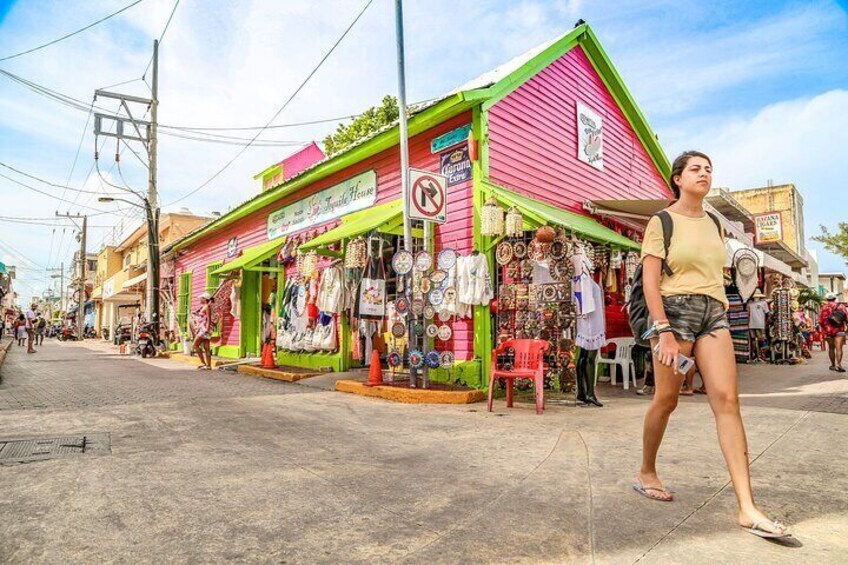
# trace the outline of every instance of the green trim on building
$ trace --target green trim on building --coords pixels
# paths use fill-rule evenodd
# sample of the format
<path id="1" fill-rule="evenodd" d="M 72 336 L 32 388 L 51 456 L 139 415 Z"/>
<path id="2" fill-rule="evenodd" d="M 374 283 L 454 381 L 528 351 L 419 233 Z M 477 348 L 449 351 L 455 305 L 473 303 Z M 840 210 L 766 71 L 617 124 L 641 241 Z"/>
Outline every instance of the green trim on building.
<path id="1" fill-rule="evenodd" d="M 192 274 L 191 270 L 181 274 L 179 279 L 178 296 L 177 321 L 183 336 L 188 336 L 188 319 L 191 302 L 191 296 Z"/>
<path id="2" fill-rule="evenodd" d="M 226 274 L 239 269 L 243 269 L 248 270 L 276 254 L 285 242 L 287 238 L 283 237 L 268 242 L 245 249 L 240 256 L 218 268 L 212 274 L 219 276 Z"/>
<path id="3" fill-rule="evenodd" d="M 298 247 L 300 251 L 307 251 L 348 239 L 376 230 L 384 232 L 388 232 L 402 225 L 402 216 L 403 212 L 401 199 L 397 199 L 387 203 L 381 204 L 350 215 L 342 219 L 342 223 L 336 227 Z"/>
<path id="4" fill-rule="evenodd" d="M 241 358 L 241 347 L 232 345 L 222 345 L 217 348 L 217 356 L 228 359 L 237 359 Z"/>

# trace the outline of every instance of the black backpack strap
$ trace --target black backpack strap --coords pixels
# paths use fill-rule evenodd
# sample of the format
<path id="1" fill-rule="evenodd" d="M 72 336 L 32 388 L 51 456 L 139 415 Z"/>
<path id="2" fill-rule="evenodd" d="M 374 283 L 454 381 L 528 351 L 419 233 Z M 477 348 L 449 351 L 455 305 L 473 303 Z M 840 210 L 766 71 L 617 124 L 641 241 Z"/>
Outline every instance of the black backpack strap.
<path id="1" fill-rule="evenodd" d="M 722 239 L 724 239 L 724 230 L 718 217 L 714 214 L 708 211 L 705 213 L 712 219 L 716 226 L 719 234 Z"/>
<path id="2" fill-rule="evenodd" d="M 673 219 L 667 211 L 663 210 L 656 214 L 660 219 L 663 232 L 663 239 L 665 256 L 662 263 L 663 272 L 668 276 L 672 276 L 673 272 L 667 263 L 667 259 L 674 229 Z"/>

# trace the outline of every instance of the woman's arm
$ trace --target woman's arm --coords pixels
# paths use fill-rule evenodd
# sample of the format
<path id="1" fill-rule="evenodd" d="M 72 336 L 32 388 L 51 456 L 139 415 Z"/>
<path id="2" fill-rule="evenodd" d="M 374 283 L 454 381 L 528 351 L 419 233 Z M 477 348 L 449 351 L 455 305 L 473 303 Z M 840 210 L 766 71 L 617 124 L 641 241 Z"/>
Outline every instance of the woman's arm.
<path id="1" fill-rule="evenodd" d="M 642 272 L 645 298 L 651 319 L 654 323 L 659 322 L 667 322 L 660 291 L 660 284 L 662 273 L 662 259 L 652 255 L 646 255 L 643 260 L 643 268 Z M 672 332 L 659 333 L 659 351 L 655 354 L 660 363 L 673 368 L 675 375 L 677 372 L 677 359 L 679 352 L 679 346 Z"/>

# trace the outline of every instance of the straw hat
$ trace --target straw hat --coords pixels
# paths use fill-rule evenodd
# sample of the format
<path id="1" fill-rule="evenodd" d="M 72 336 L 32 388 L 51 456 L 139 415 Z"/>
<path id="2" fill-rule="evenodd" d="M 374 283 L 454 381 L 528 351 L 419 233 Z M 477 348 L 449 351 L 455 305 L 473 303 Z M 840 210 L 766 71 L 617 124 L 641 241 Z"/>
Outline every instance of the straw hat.
<path id="1" fill-rule="evenodd" d="M 758 288 L 757 288 L 752 297 L 756 299 L 761 299 L 765 298 L 765 296 L 762 291 Z"/>

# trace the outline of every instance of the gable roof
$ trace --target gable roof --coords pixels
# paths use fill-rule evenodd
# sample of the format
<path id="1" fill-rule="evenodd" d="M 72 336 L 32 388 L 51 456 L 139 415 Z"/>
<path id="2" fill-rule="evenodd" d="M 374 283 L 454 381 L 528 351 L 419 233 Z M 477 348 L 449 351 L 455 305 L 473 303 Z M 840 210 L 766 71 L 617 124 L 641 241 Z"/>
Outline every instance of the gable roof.
<path id="1" fill-rule="evenodd" d="M 449 93 L 410 109 L 408 132 L 411 137 L 476 106 L 487 109 L 526 82 L 543 69 L 576 47 L 581 47 L 632 127 L 663 178 L 667 180 L 670 170 L 670 163 L 653 131 L 592 30 L 585 22 L 555 39 L 545 42 L 502 65 L 477 77 Z M 399 140 L 399 125 L 397 121 L 360 140 L 339 153 L 327 157 L 276 187 L 254 196 L 240 204 L 236 208 L 169 245 L 164 252 L 180 249 L 308 185 L 398 144 Z"/>

